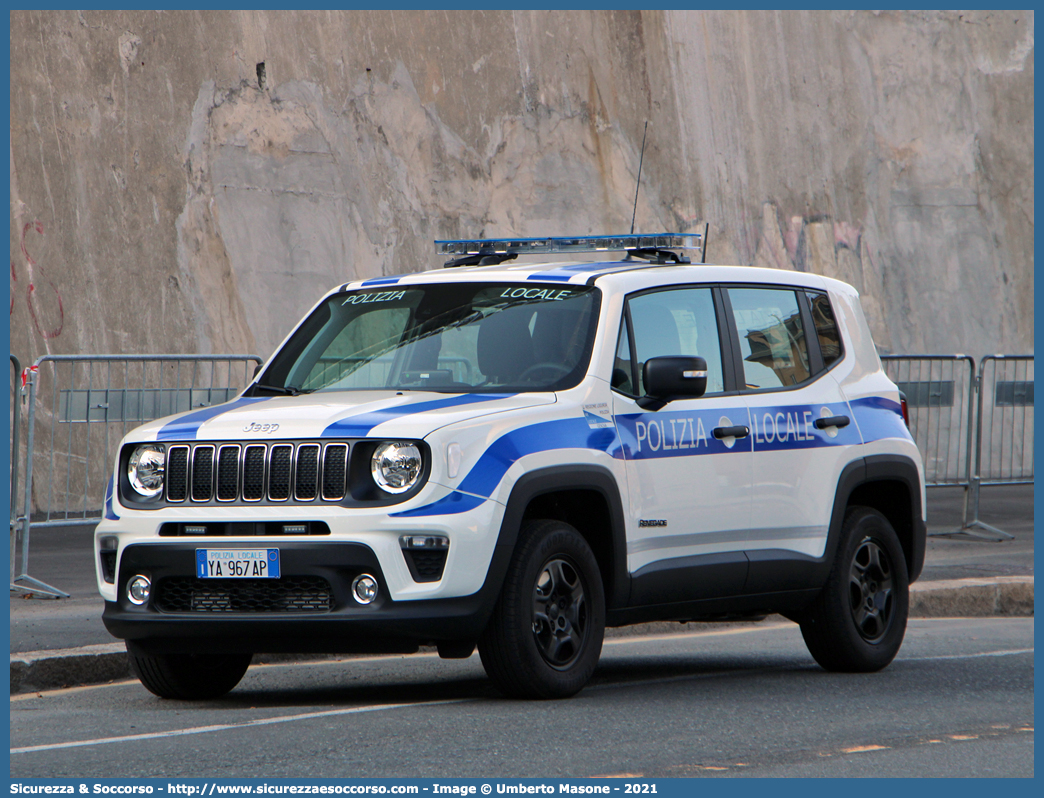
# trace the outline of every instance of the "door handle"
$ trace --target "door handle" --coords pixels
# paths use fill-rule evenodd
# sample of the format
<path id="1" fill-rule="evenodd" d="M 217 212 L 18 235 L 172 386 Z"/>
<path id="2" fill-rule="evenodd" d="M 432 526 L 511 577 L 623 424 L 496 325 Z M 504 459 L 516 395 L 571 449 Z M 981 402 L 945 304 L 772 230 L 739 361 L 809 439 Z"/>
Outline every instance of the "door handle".
<path id="1" fill-rule="evenodd" d="M 748 426 L 741 425 L 736 426 L 722 427 L 715 427 L 712 432 L 713 436 L 717 439 L 722 439 L 727 437 L 744 438 L 748 436 L 750 431 Z"/>
<path id="2" fill-rule="evenodd" d="M 833 427 L 842 428 L 847 426 L 851 423 L 849 417 L 845 415 L 839 415 L 837 416 L 821 418 L 814 421 L 814 426 L 818 429 L 825 429 L 829 427 Z"/>

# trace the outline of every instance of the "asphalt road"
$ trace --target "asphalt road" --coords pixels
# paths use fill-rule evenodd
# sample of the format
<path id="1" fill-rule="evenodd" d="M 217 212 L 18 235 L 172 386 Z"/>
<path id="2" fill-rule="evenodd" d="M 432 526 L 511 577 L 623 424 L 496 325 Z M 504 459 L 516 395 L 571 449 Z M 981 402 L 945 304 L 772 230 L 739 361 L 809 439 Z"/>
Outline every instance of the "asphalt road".
<path id="1" fill-rule="evenodd" d="M 777 622 L 667 636 L 619 638 L 607 641 L 594 682 L 575 699 L 555 702 L 512 702 L 500 698 L 484 677 L 477 655 L 466 661 L 443 661 L 432 655 L 255 666 L 230 696 L 210 704 L 161 701 L 133 682 L 12 697 L 11 708 L 11 777 L 420 777 L 542 777 L 628 775 L 655 778 L 699 776 L 1033 776 L 1033 618 L 912 620 L 899 658 L 881 674 L 829 675 L 812 662 L 793 623 Z"/>

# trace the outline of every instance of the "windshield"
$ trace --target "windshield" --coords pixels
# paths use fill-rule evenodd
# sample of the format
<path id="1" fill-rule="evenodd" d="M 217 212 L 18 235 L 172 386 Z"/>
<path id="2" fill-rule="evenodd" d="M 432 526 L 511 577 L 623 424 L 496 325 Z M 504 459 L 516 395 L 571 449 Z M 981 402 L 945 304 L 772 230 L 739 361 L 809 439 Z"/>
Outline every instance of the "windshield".
<path id="1" fill-rule="evenodd" d="M 317 308 L 281 349 L 250 392 L 256 394 L 387 389 L 451 392 L 511 391 L 516 392 L 560 390 L 575 386 L 584 376 L 590 356 L 601 293 L 594 287 L 539 284 L 454 283 L 411 287 L 394 290 L 378 289 L 345 292 L 332 296 Z"/>

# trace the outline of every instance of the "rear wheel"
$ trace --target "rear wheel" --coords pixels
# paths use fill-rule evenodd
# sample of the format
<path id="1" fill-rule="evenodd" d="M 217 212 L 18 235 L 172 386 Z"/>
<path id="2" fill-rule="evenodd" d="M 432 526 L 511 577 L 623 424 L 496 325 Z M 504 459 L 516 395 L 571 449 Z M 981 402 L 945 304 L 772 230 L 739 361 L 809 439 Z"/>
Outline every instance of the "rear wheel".
<path id="1" fill-rule="evenodd" d="M 846 515 L 834 563 L 826 584 L 801 623 L 801 631 L 809 651 L 821 666 L 830 671 L 867 672 L 881 670 L 894 659 L 903 641 L 908 615 L 908 579 L 904 554 L 894 531 L 887 519 L 878 511 L 864 507 L 849 508 Z"/>
<path id="2" fill-rule="evenodd" d="M 137 653 L 128 646 L 128 655 L 132 671 L 148 690 L 161 698 L 188 700 L 201 700 L 218 698 L 228 693 L 239 683 L 249 666 L 251 654 L 164 654 L 150 655 Z"/>
<path id="3" fill-rule="evenodd" d="M 479 651 L 485 670 L 500 691 L 511 697 L 530 698 L 564 698 L 578 693 L 591 678 L 599 658 L 604 634 L 605 614 L 602 584 L 596 560 L 586 541 L 572 526 L 558 521 L 534 521 L 525 526 L 491 619 L 479 642 Z"/>

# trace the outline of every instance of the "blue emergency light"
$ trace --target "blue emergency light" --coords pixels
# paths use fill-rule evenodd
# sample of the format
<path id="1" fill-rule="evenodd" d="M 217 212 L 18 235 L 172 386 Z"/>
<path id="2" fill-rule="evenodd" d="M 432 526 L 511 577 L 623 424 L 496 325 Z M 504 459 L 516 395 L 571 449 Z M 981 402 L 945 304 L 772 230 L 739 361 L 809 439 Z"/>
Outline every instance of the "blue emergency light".
<path id="1" fill-rule="evenodd" d="M 671 250 L 704 249 L 705 234 L 695 234 L 655 233 L 605 236 L 551 237 L 516 239 L 487 239 L 435 240 L 437 254 L 453 258 L 445 266 L 487 265 L 513 259 L 519 255 L 559 253 L 583 253 L 613 251 L 626 251 L 633 256 L 662 261 L 665 255 L 677 262 L 689 262 L 688 258 L 682 258 Z"/>
<path id="2" fill-rule="evenodd" d="M 699 234 L 658 233 L 606 236 L 557 237 L 517 239 L 442 240 L 434 241 L 438 255 L 457 256 L 487 254 L 532 254 L 660 249 L 701 249 L 703 236 Z"/>

